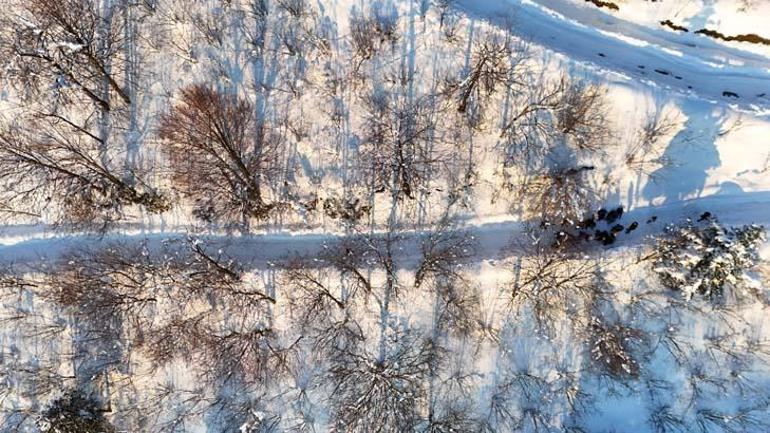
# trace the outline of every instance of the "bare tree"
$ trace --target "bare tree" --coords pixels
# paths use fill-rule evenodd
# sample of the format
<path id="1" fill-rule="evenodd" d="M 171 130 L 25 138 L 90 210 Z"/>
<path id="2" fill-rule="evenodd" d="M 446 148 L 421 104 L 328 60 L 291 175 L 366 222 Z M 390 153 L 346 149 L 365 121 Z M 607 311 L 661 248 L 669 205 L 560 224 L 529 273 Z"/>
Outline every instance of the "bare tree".
<path id="1" fill-rule="evenodd" d="M 471 406 L 473 383 L 469 366 L 474 357 L 456 356 L 456 340 L 461 341 L 471 346 L 475 344 L 481 327 L 481 307 L 476 289 L 464 268 L 465 262 L 471 260 L 476 250 L 476 243 L 470 234 L 456 231 L 446 216 L 422 241 L 422 258 L 415 272 L 414 283 L 416 288 L 428 289 L 433 293 L 431 322 L 427 338 L 431 354 L 427 380 L 427 411 L 423 431 L 436 433 L 447 432 L 464 425 L 471 426 L 473 422 Z"/>
<path id="2" fill-rule="evenodd" d="M 439 431 L 450 418 L 470 422 L 470 413 L 442 395 L 455 387 L 468 389 L 460 372 L 444 370 L 452 336 L 469 336 L 477 330 L 480 323 L 478 299 L 472 284 L 462 271 L 462 266 L 475 252 L 473 239 L 468 234 L 455 232 L 445 220 L 436 230 L 417 239 L 391 234 L 357 236 L 344 240 L 313 260 L 293 260 L 285 275 L 295 317 L 304 335 L 312 335 L 311 347 L 323 350 L 329 361 L 327 382 L 336 390 L 330 397 L 334 407 L 335 431 L 365 431 L 379 425 L 384 432 L 413 428 L 426 416 L 430 431 Z M 433 312 L 429 330 L 403 329 L 391 323 L 391 311 L 404 294 L 419 291 L 431 293 Z M 398 278 L 398 268 L 414 259 L 408 256 L 397 262 L 395 252 L 418 241 L 422 244 L 413 279 Z M 370 318 L 361 315 L 372 297 L 381 312 L 373 325 L 380 327 L 377 345 L 368 343 L 364 330 Z"/>
<path id="3" fill-rule="evenodd" d="M 513 394 L 514 390 L 510 381 L 504 381 L 495 385 L 481 408 L 481 412 L 479 417 L 476 421 L 478 431 L 482 433 L 491 433 L 501 431 L 517 431 L 521 429 L 520 421 L 517 415 L 515 407 L 513 407 Z"/>
<path id="4" fill-rule="evenodd" d="M 329 372 L 329 380 L 335 391 L 331 396 L 333 411 L 330 431 L 337 432 L 413 431 L 420 421 L 420 408 L 424 405 L 425 393 L 424 382 L 431 356 L 426 344 L 413 336 L 407 334 L 393 336 L 388 353 L 384 358 L 373 354 L 343 350 L 336 354 L 335 361 Z"/>
<path id="5" fill-rule="evenodd" d="M 565 225 L 573 225 L 582 220 L 586 210 L 593 208 L 597 199 L 589 175 L 594 169 L 593 165 L 562 169 L 558 168 L 547 169 L 544 174 L 537 174 L 530 178 L 523 179 L 517 192 L 520 203 L 524 203 L 525 215 L 535 219 L 543 227 L 554 225 L 558 227 Z"/>
<path id="6" fill-rule="evenodd" d="M 158 278 L 157 264 L 150 261 L 147 250 L 141 246 L 127 246 L 117 244 L 101 249 L 74 250 L 65 254 L 56 270 L 47 275 L 45 297 L 56 304 L 73 309 L 74 314 L 85 318 L 99 324 L 95 329 L 110 333 L 108 326 L 117 318 L 130 324 L 135 327 L 141 327 L 148 315 L 152 315 L 153 307 L 158 301 L 156 293 L 162 283 Z"/>
<path id="7" fill-rule="evenodd" d="M 352 339 L 363 339 L 356 321 L 350 319 L 348 309 L 353 302 L 364 302 L 373 297 L 379 307 L 380 315 L 378 319 L 380 358 L 384 358 L 388 351 L 387 344 L 392 303 L 398 296 L 402 287 L 397 277 L 397 264 L 394 257 L 394 251 L 403 239 L 397 233 L 389 232 L 385 235 L 358 235 L 347 238 L 330 248 L 328 253 L 321 256 L 318 263 L 308 269 L 301 269 L 307 265 L 295 264 L 289 270 L 288 278 L 299 290 L 301 303 L 295 302 L 298 306 L 299 317 L 320 319 L 324 326 L 330 326 L 328 321 L 341 331 L 320 337 L 354 335 L 359 337 Z M 342 279 L 341 283 L 324 277 L 328 270 L 333 270 Z M 328 314 L 330 310 L 342 313 L 342 318 L 337 314 Z M 381 277 L 373 274 L 374 270 L 384 273 Z"/>
<path id="8" fill-rule="evenodd" d="M 340 251 L 335 250 L 319 258 L 319 262 L 314 263 L 301 259 L 292 260 L 285 269 L 283 284 L 288 289 L 286 297 L 289 301 L 292 318 L 297 324 L 301 334 L 312 340 L 310 344 L 313 349 L 328 355 L 335 347 L 349 347 L 357 345 L 365 340 L 364 332 L 355 313 L 357 306 L 364 302 L 372 289 L 369 280 L 353 266 L 343 265 L 346 258 L 337 255 L 353 255 L 352 250 L 346 247 Z"/>
<path id="9" fill-rule="evenodd" d="M 541 77 L 537 77 L 532 83 L 523 90 L 525 99 L 516 105 L 515 109 L 503 120 L 504 124 L 501 131 L 501 138 L 505 139 L 505 149 L 504 166 L 509 167 L 517 165 L 532 169 L 539 169 L 553 145 L 555 132 L 551 120 L 555 111 L 559 109 L 562 99 L 562 95 L 568 85 L 568 79 L 563 77 L 552 83 L 548 83 Z"/>
<path id="10" fill-rule="evenodd" d="M 265 292 L 252 287 L 244 280 L 244 272 L 238 264 L 219 253 L 212 256 L 200 243 L 192 242 L 184 249 L 178 245 L 155 252 L 145 246 L 128 246 L 116 244 L 103 249 L 78 251 L 67 257 L 48 278 L 48 297 L 58 304 L 71 308 L 75 314 L 100 323 L 105 335 L 112 335 L 108 327 L 118 319 L 125 328 L 118 338 L 129 338 L 137 347 L 142 348 L 158 367 L 183 354 L 195 362 L 204 377 L 217 378 L 219 373 L 239 371 L 249 380 L 258 381 L 266 377 L 271 368 L 284 362 L 266 306 L 275 303 L 275 299 Z M 163 317 L 156 315 L 157 308 L 163 308 Z"/>
<path id="11" fill-rule="evenodd" d="M 531 361 L 525 361 L 516 358 L 527 358 L 529 354 L 506 349 L 501 353 L 496 376 L 485 389 L 479 400 L 480 410 L 475 421 L 477 431 L 485 433 L 500 432 L 514 432 L 545 433 L 555 431 L 582 431 L 573 428 L 564 416 L 570 405 L 575 404 L 583 397 L 571 374 L 566 374 L 557 369 L 551 369 L 549 365 L 534 365 Z M 508 341 L 514 348 L 517 340 Z"/>
<path id="12" fill-rule="evenodd" d="M 437 0 L 435 5 L 438 10 L 440 28 L 441 28 L 443 36 L 450 42 L 454 42 L 457 36 L 456 34 L 460 20 L 460 16 L 453 9 L 454 0 Z"/>
<path id="13" fill-rule="evenodd" d="M 386 44 L 395 45 L 399 37 L 398 30 L 398 16 L 396 10 L 381 5 L 377 5 L 367 10 L 361 11 L 355 11 L 351 14 L 350 23 L 351 32 L 350 41 L 356 56 L 360 59 L 359 63 L 372 58 L 380 49 L 387 46 Z M 354 70 L 359 69 L 356 66 Z"/>
<path id="14" fill-rule="evenodd" d="M 364 140 L 365 145 L 360 154 L 362 164 L 375 192 L 389 191 L 394 202 L 406 198 L 415 199 L 419 188 L 425 188 L 430 168 L 439 163 L 439 156 L 433 152 L 428 144 L 431 133 L 435 127 L 435 122 L 430 113 L 430 106 L 434 101 L 428 96 L 411 101 L 394 93 L 384 90 L 372 92 L 365 100 L 367 113 L 365 128 L 369 131 Z"/>
<path id="15" fill-rule="evenodd" d="M 113 362 L 106 357 L 118 348 L 129 347 L 137 350 L 151 361 L 154 370 L 183 356 L 197 375 L 201 391 L 181 405 L 190 409 L 177 414 L 158 412 L 159 424 L 159 430 L 175 431 L 174 426 L 192 416 L 200 416 L 206 407 L 213 413 L 227 413 L 227 426 L 240 419 L 244 420 L 261 405 L 257 390 L 278 379 L 285 371 L 294 342 L 284 345 L 282 337 L 274 326 L 271 307 L 276 301 L 268 292 L 260 290 L 240 265 L 220 252 L 212 253 L 200 242 L 190 241 L 162 246 L 111 244 L 106 247 L 74 251 L 47 272 L 42 291 L 44 296 L 89 325 L 78 335 L 102 361 Z M 107 382 L 101 389 L 108 396 L 123 391 Z M 206 394 L 223 389 L 230 390 L 215 398 L 207 398 Z"/>
<path id="16" fill-rule="evenodd" d="M 112 8 L 102 11 L 98 2 L 91 0 L 66 0 L 54 3 L 38 0 L 24 2 L 23 12 L 11 24 L 15 31 L 15 37 L 8 47 L 14 57 L 15 78 L 22 79 L 21 87 L 41 91 L 50 83 L 56 83 L 64 98 L 68 93 L 61 90 L 71 87 L 87 98 L 105 112 L 115 109 L 117 105 L 131 103 L 126 90 L 117 82 L 123 61 L 120 57 L 122 45 L 121 18 Z M 120 99 L 114 102 L 110 98 L 112 93 Z"/>
<path id="17" fill-rule="evenodd" d="M 439 339 L 449 333 L 460 335 L 468 335 L 477 330 L 479 323 L 479 299 L 471 280 L 464 272 L 464 264 L 473 258 L 477 245 L 469 233 L 456 231 L 447 220 L 442 220 L 426 237 L 422 243 L 422 256 L 419 266 L 415 272 L 414 283 L 415 288 L 430 288 L 435 295 L 434 302 L 434 336 Z"/>
<path id="18" fill-rule="evenodd" d="M 670 166 L 673 162 L 664 155 L 666 144 L 663 140 L 675 130 L 679 125 L 676 118 L 656 112 L 657 113 L 650 114 L 632 142 L 626 152 L 626 165 L 631 169 L 640 174 L 651 176 L 663 167 Z M 653 181 L 656 180 L 653 176 Z"/>
<path id="19" fill-rule="evenodd" d="M 23 13 L 10 19 L 8 26 L 15 32 L 5 43 L 6 54 L 11 63 L 5 72 L 25 107 L 16 112 L 18 118 L 0 128 L 0 160 L 4 192 L 0 198 L 6 211 L 17 215 L 51 216 L 54 221 L 83 225 L 106 224 L 122 218 L 124 206 L 138 205 L 153 213 L 162 213 L 170 208 L 168 200 L 147 182 L 147 169 L 128 162 L 127 147 L 113 130 L 121 127 L 126 120 L 125 107 L 133 103 L 117 77 L 123 71 L 121 22 L 113 8 L 102 10 L 91 0 L 69 0 L 55 3 L 40 1 L 26 2 Z"/>
<path id="20" fill-rule="evenodd" d="M 510 295 L 510 304 L 513 310 L 533 320 L 542 331 L 549 332 L 550 326 L 566 316 L 568 312 L 581 308 L 585 311 L 587 301 L 593 301 L 597 289 L 594 278 L 600 264 L 590 257 L 586 258 L 580 255 L 571 256 L 559 251 L 552 251 L 549 245 L 536 244 L 528 250 L 529 257 L 524 259 L 519 276 L 513 283 Z M 576 320 L 583 319 L 585 315 L 568 316 Z"/>
<path id="21" fill-rule="evenodd" d="M 19 215 L 31 215 L 42 216 L 46 212 L 53 215 L 54 221 L 82 226 L 105 225 L 122 218 L 124 206 L 139 205 L 154 213 L 161 213 L 169 209 L 170 205 L 166 198 L 155 189 L 141 181 L 131 183 L 123 176 L 124 172 L 101 158 L 97 149 L 91 146 L 93 137 L 62 135 L 60 131 L 26 131 L 14 128 L 7 128 L 0 132 L 0 164 L 3 168 L 0 180 L 4 186 L 3 199 L 8 213 Z"/>
<path id="22" fill-rule="evenodd" d="M 534 76 L 528 86 L 521 86 L 524 97 L 517 102 L 504 121 L 500 137 L 505 138 L 505 166 L 521 165 L 529 169 L 541 169 L 546 158 L 552 158 L 553 152 L 563 146 L 577 153 L 591 153 L 604 150 L 611 142 L 613 135 L 607 118 L 608 104 L 605 87 L 564 76 L 553 82 L 547 82 L 543 77 Z"/>
<path id="23" fill-rule="evenodd" d="M 512 85 L 513 73 L 517 64 L 521 62 L 523 53 L 515 48 L 510 37 L 502 37 L 498 35 L 488 35 L 487 37 L 476 43 L 470 68 L 459 87 L 459 101 L 458 110 L 461 114 L 466 112 L 472 103 L 479 106 L 479 112 L 484 101 L 502 87 Z"/>
<path id="24" fill-rule="evenodd" d="M 557 131 L 567 137 L 569 145 L 579 150 L 593 152 L 603 150 L 610 142 L 612 135 L 607 119 L 607 107 L 606 88 L 600 85 L 588 83 L 574 79 L 565 88 L 555 112 L 556 117 L 555 124 Z"/>
<path id="25" fill-rule="evenodd" d="M 552 84 L 542 83 L 542 79 L 536 81 L 532 89 L 525 91 L 526 97 L 515 105 L 503 123 L 501 137 L 505 139 L 503 163 L 500 172 L 504 178 L 503 187 L 497 194 L 512 191 L 516 199 L 512 210 L 523 211 L 524 216 L 537 219 L 541 226 L 572 226 L 583 218 L 584 214 L 595 206 L 599 193 L 598 184 L 592 175 L 594 169 L 593 160 L 589 160 L 591 154 L 606 151 L 613 135 L 606 118 L 607 104 L 604 88 L 598 85 L 590 84 L 564 76 Z"/>
<path id="26" fill-rule="evenodd" d="M 288 25 L 281 26 L 279 37 L 287 55 L 299 59 L 297 71 L 299 74 L 294 77 L 300 80 L 303 76 L 305 66 L 300 66 L 307 56 L 312 56 L 315 52 L 326 54 L 330 48 L 324 34 L 318 32 L 314 23 L 317 13 L 308 0 L 281 0 L 277 3 L 280 10 L 284 11 L 289 17 Z M 288 82 L 289 86 L 293 84 Z"/>
<path id="27" fill-rule="evenodd" d="M 268 202 L 264 196 L 261 182 L 265 174 L 265 160 L 271 158 L 274 147 L 263 141 L 263 145 L 256 150 L 253 145 L 254 123 L 254 108 L 247 100 L 218 92 L 204 85 L 195 85 L 182 90 L 178 104 L 161 122 L 160 134 L 170 158 L 174 185 L 194 202 L 194 214 L 202 220 L 232 224 L 248 224 L 251 219 L 265 220 L 277 204 Z"/>

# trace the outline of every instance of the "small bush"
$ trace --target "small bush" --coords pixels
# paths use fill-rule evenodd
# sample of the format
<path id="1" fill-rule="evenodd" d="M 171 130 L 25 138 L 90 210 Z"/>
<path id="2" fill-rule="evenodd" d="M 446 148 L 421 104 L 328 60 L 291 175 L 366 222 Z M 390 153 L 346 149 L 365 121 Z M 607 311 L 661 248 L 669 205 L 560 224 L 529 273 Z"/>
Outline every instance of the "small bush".
<path id="1" fill-rule="evenodd" d="M 361 203 L 361 200 L 357 198 L 345 199 L 334 197 L 330 197 L 324 202 L 323 207 L 324 213 L 331 218 L 336 219 L 340 219 L 346 222 L 356 223 L 370 214 L 371 210 L 371 205 Z"/>

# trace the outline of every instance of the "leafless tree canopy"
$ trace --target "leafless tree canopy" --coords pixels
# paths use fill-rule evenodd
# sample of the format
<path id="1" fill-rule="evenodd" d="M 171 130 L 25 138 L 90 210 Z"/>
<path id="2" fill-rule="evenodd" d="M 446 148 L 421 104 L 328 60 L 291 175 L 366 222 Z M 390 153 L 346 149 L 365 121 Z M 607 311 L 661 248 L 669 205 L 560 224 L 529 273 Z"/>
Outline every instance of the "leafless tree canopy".
<path id="1" fill-rule="evenodd" d="M 362 153 L 362 160 L 376 192 L 388 191 L 399 199 L 408 198 L 415 199 L 420 188 L 426 188 L 430 169 L 440 163 L 438 154 L 432 150 L 429 142 L 435 127 L 434 119 L 431 113 L 431 106 L 435 101 L 428 97 L 411 100 L 400 95 L 394 91 L 374 90 L 366 99 L 367 112 L 365 146 Z"/>
<path id="2" fill-rule="evenodd" d="M 139 205 L 151 212 L 160 213 L 169 209 L 170 205 L 166 197 L 141 181 L 141 177 L 135 177 L 133 182 L 129 174 L 137 174 L 134 170 L 128 172 L 100 151 L 100 141 L 87 132 L 72 134 L 68 131 L 64 121 L 53 120 L 57 129 L 34 131 L 13 127 L 0 131 L 0 179 L 5 189 L 0 195 L 8 214 L 40 215 L 45 212 L 52 212 L 54 221 L 82 226 L 104 225 L 120 219 L 126 206 Z"/>
<path id="3" fill-rule="evenodd" d="M 182 90 L 177 105 L 162 121 L 160 136 L 164 139 L 165 147 L 170 158 L 175 186 L 194 201 L 194 214 L 205 221 L 219 221 L 235 224 L 253 219 L 264 219 L 275 205 L 266 202 L 261 184 L 265 159 L 271 157 L 270 148 L 263 140 L 258 145 L 254 136 L 265 132 L 255 130 L 253 105 L 245 99 L 218 92 L 204 85 L 195 85 Z"/>
<path id="4" fill-rule="evenodd" d="M 58 2 L 49 2 L 42 0 L 25 1 L 25 14 L 14 24 L 16 36 L 10 47 L 15 63 L 14 72 L 24 79 L 23 84 L 32 85 L 25 88 L 41 91 L 52 81 L 65 98 L 69 87 L 86 97 L 103 111 L 112 111 L 118 105 L 131 103 L 129 96 L 117 77 L 121 75 L 123 64 L 121 56 L 122 34 L 120 11 L 117 7 L 102 14 L 99 2 L 91 0 L 65 0 Z M 111 98 L 111 94 L 119 97 L 115 102 Z M 108 86 L 108 92 L 103 91 L 105 82 Z"/>
<path id="5" fill-rule="evenodd" d="M 397 25 L 398 21 L 397 11 L 393 8 L 389 8 L 380 4 L 375 6 L 368 10 L 364 11 L 358 11 L 352 14 L 350 23 L 351 31 L 351 41 L 355 53 L 363 60 L 367 60 L 371 58 L 375 55 L 377 51 L 383 47 L 387 47 L 387 44 L 394 45 L 399 37 Z"/>
<path id="6" fill-rule="evenodd" d="M 473 62 L 459 87 L 459 99 L 458 112 L 465 113 L 468 109 L 470 104 L 475 104 L 479 109 L 486 99 L 502 87 L 512 85 L 513 75 L 517 63 L 521 62 L 522 53 L 517 51 L 510 39 L 504 39 L 498 36 L 490 36 L 476 43 L 473 58 Z"/>
<path id="7" fill-rule="evenodd" d="M 594 299 L 600 287 L 595 284 L 595 274 L 599 264 L 589 259 L 583 259 L 552 251 L 548 246 L 536 245 L 532 254 L 521 266 L 520 277 L 513 282 L 510 301 L 512 307 L 531 318 L 545 332 L 549 332 L 550 325 L 567 312 L 576 312 L 586 307 L 586 302 Z M 581 315 L 575 314 L 571 317 L 580 321 Z"/>
<path id="8" fill-rule="evenodd" d="M 543 225 L 573 225 L 582 219 L 587 210 L 592 209 L 596 202 L 596 195 L 592 187 L 590 174 L 594 167 L 585 167 L 563 169 L 555 168 L 548 170 L 544 173 L 522 181 L 520 192 L 527 214 Z"/>
<path id="9" fill-rule="evenodd" d="M 589 151 L 604 150 L 610 144 L 611 134 L 607 119 L 607 108 L 606 89 L 599 85 L 576 81 L 572 81 L 567 86 L 561 96 L 556 113 L 556 125 L 559 132 L 567 137 L 571 145 L 580 150 Z"/>
<path id="10" fill-rule="evenodd" d="M 333 416 L 332 431 L 342 433 L 402 431 L 413 431 L 418 424 L 420 409 L 425 403 L 426 393 L 424 380 L 427 374 L 430 361 L 430 352 L 423 341 L 400 341 L 393 341 L 394 349 L 382 360 L 365 353 L 353 353 L 344 351 L 337 354 L 335 365 L 330 369 L 329 379 L 336 391 L 332 398 Z M 409 338 L 409 336 L 402 336 L 398 338 Z"/>
<path id="11" fill-rule="evenodd" d="M 681 151 L 676 140 L 699 141 L 691 132 L 723 114 L 686 104 L 663 105 L 632 130 L 613 122 L 623 100 L 598 75 L 533 48 L 512 29 L 526 14 L 475 19 L 456 0 L 11 0 L 12 7 L 0 10 L 0 220 L 0 271 L 0 433 L 70 432 L 413 433 L 582 433 L 619 428 L 614 403 L 633 404 L 636 430 L 663 433 L 770 432 L 770 343 L 766 332 L 768 267 L 759 255 L 766 238 L 762 226 L 727 227 L 708 213 L 664 229 L 663 222 L 677 217 L 673 205 L 656 217 L 657 192 L 645 189 Z M 708 128 L 715 141 L 740 126 L 740 119 Z M 763 170 L 742 171 L 742 179 L 759 179 Z M 742 94 L 735 104 L 762 99 Z"/>
<path id="12" fill-rule="evenodd" d="M 22 14 L 7 19 L 14 37 L 3 42 L 8 63 L 4 73 L 16 87 L 25 106 L 18 116 L 0 126 L 0 181 L 3 185 L 0 211 L 14 215 L 47 217 L 55 222 L 72 223 L 81 226 L 102 226 L 122 218 L 126 207 L 136 204 L 153 213 L 162 213 L 170 208 L 167 198 L 147 182 L 147 170 L 127 159 L 127 146 L 111 128 L 120 129 L 125 123 L 127 106 L 133 103 L 125 87 L 119 83 L 125 62 L 121 55 L 122 39 L 118 8 L 102 12 L 97 3 L 87 0 L 69 0 L 61 2 L 27 1 Z"/>
<path id="13" fill-rule="evenodd" d="M 665 154 L 665 138 L 676 130 L 678 126 L 678 121 L 674 116 L 663 113 L 656 112 L 649 115 L 633 140 L 629 145 L 626 155 L 626 163 L 628 167 L 640 174 L 645 174 L 651 177 L 653 181 L 658 180 L 654 176 L 655 172 L 661 168 L 671 165 L 672 161 Z"/>
<path id="14" fill-rule="evenodd" d="M 252 287 L 236 264 L 220 253 L 210 254 L 199 242 L 191 242 L 186 245 L 172 245 L 159 251 L 151 251 L 146 247 L 115 244 L 102 249 L 75 251 L 66 257 L 45 282 L 45 296 L 70 309 L 78 316 L 107 328 L 118 321 L 129 339 L 151 359 L 157 368 L 181 356 L 194 360 L 203 367 L 200 374 L 214 381 L 221 373 L 237 371 L 250 381 L 265 380 L 283 361 L 283 349 L 275 343 L 268 306 L 275 303 L 275 299 L 264 291 Z M 164 309 L 164 316 L 157 316 L 158 309 Z"/>

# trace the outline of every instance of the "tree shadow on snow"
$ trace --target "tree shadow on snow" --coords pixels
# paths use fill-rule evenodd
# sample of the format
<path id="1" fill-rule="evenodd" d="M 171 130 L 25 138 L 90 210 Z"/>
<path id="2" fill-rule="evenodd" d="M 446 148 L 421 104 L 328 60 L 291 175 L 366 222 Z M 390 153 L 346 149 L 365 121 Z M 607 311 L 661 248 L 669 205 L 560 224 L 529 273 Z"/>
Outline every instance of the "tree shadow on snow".
<path id="1" fill-rule="evenodd" d="M 646 200 L 651 201 L 663 198 L 663 204 L 701 196 L 707 180 L 709 170 L 719 167 L 721 162 L 716 142 L 720 135 L 727 119 L 726 109 L 703 105 L 690 101 L 686 101 L 679 107 L 687 117 L 682 129 L 675 135 L 669 143 L 663 156 L 672 163 L 654 171 L 651 175 L 651 179 L 659 179 L 659 182 L 650 181 L 643 187 L 642 194 Z"/>

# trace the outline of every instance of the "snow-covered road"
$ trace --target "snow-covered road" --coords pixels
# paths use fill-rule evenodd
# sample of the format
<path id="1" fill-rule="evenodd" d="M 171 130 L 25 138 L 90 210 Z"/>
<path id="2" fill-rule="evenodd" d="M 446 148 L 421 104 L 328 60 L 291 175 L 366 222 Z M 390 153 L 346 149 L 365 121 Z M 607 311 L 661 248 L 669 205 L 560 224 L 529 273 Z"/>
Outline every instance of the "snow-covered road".
<path id="1" fill-rule="evenodd" d="M 642 243 L 647 235 L 659 233 L 667 223 L 678 222 L 687 217 L 696 218 L 705 211 L 709 211 L 725 223 L 738 225 L 750 222 L 770 226 L 770 191 L 731 195 L 715 195 L 689 200 L 668 203 L 660 206 L 640 207 L 627 212 L 620 223 L 628 224 L 637 220 L 641 227 L 631 235 L 618 242 L 615 247 L 629 246 Z M 178 231 L 127 234 L 113 233 L 102 236 L 77 234 L 50 236 L 50 232 L 42 228 L 27 228 L 23 239 L 9 235 L 9 229 L 0 230 L 0 263 L 32 264 L 56 259 L 66 252 L 75 249 L 115 243 L 146 243 L 150 248 L 175 240 L 183 240 L 189 236 L 188 232 Z M 265 268 L 295 256 L 313 256 L 334 243 L 341 235 L 331 234 L 288 234 L 251 235 L 247 236 L 203 235 L 199 237 L 211 251 L 222 249 L 230 256 L 253 268 Z M 495 260 L 510 254 L 507 250 L 516 234 L 521 234 L 523 223 L 503 220 L 494 222 L 486 221 L 471 221 L 459 224 L 459 228 L 467 229 L 481 247 L 475 257 L 478 261 Z M 408 267 L 419 254 L 418 235 L 402 242 L 399 263 Z M 658 220 L 650 225 L 645 222 L 655 215 Z"/>
<path id="2" fill-rule="evenodd" d="M 565 55 L 573 60 L 590 63 L 603 69 L 621 74 L 631 80 L 638 80 L 685 95 L 691 95 L 703 100 L 726 102 L 744 111 L 763 116 L 770 116 L 770 58 L 733 47 L 703 36 L 647 27 L 621 19 L 604 10 L 591 7 L 580 7 L 566 0 L 457 0 L 458 9 L 472 16 L 508 28 L 523 39 Z"/>

